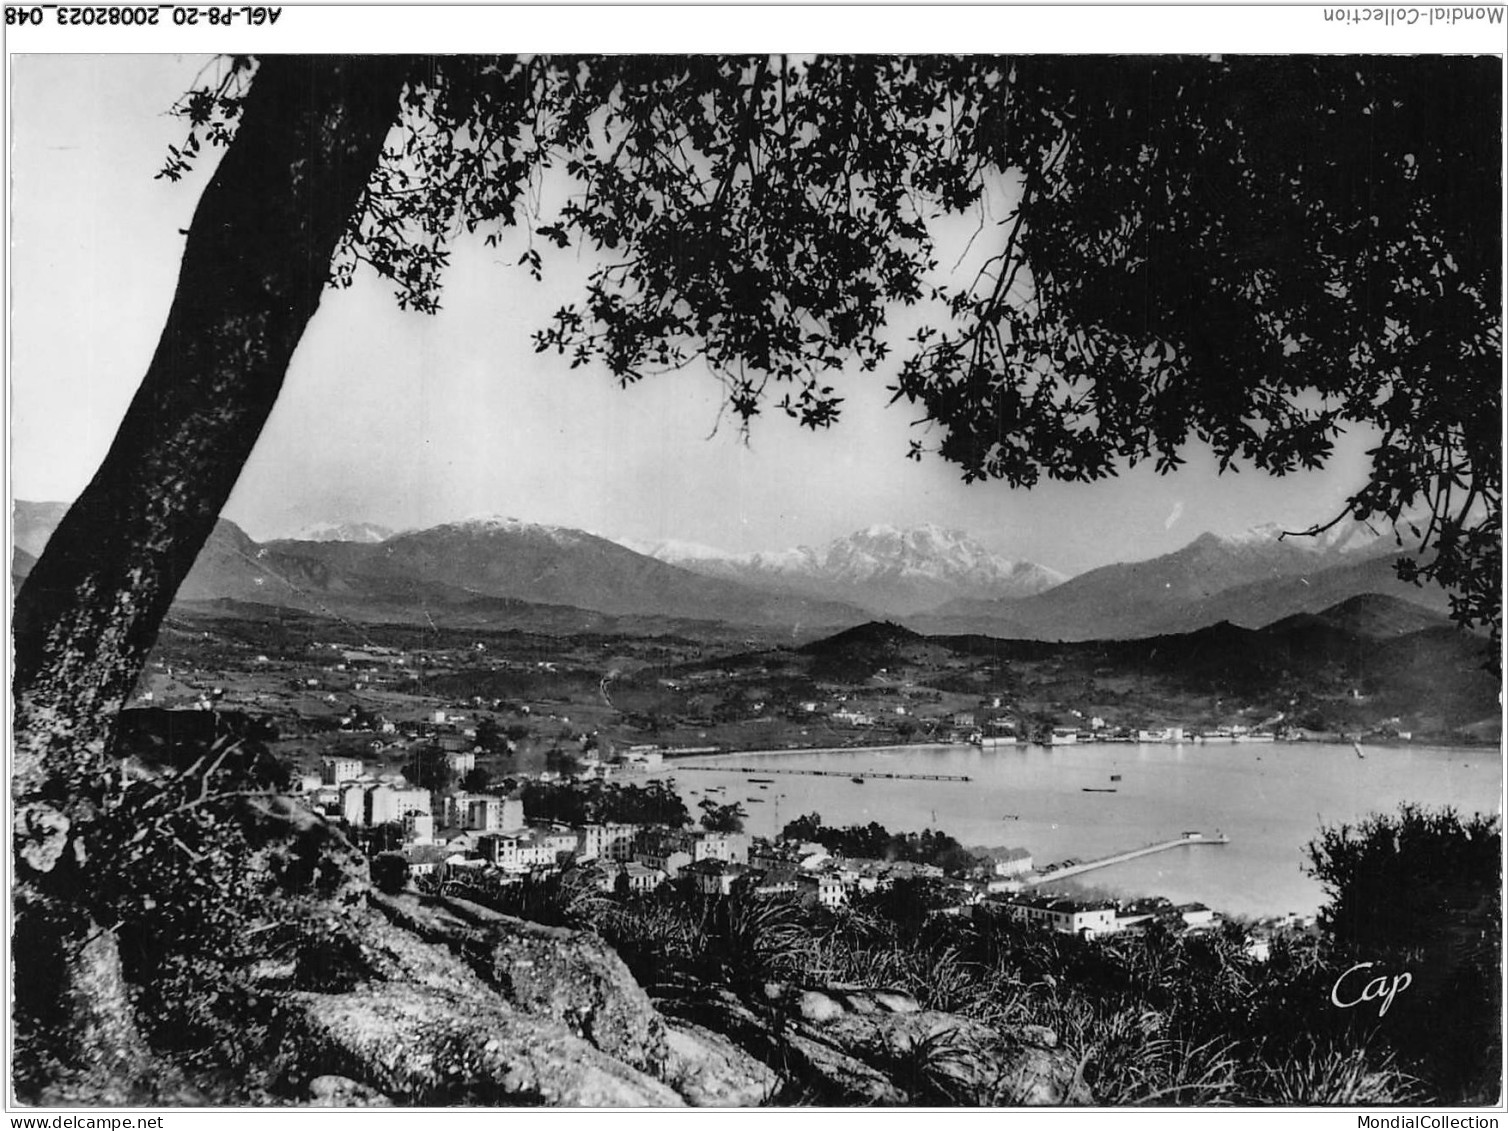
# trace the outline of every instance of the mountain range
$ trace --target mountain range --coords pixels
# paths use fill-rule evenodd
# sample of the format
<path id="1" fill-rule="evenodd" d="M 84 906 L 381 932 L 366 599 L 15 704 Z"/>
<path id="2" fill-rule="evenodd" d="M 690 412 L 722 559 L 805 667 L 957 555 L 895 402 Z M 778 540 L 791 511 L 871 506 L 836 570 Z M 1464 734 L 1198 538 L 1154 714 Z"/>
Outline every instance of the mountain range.
<path id="1" fill-rule="evenodd" d="M 322 530 L 344 538 L 253 540 L 228 520 L 221 520 L 178 594 L 180 604 L 232 603 L 288 608 L 364 621 L 410 621 L 580 631 L 608 631 L 625 618 L 657 618 L 637 631 L 662 631 L 691 622 L 787 629 L 806 635 L 888 616 L 927 634 L 977 634 L 1027 640 L 1125 639 L 1188 631 L 1224 621 L 1254 629 L 1295 614 L 1318 612 L 1360 594 L 1380 594 L 1404 601 L 1435 621 L 1449 608 L 1443 591 L 1403 584 L 1391 572 L 1398 545 L 1357 524 L 1343 524 L 1319 539 L 1281 539 L 1276 528 L 1257 528 L 1233 538 L 1205 534 L 1179 550 L 1147 561 L 1110 564 L 1067 580 L 1042 566 L 1000 558 L 963 533 L 934 527 L 870 527 L 822 547 L 741 556 L 668 542 L 637 549 L 573 528 L 488 517 L 388 535 L 364 523 Z M 15 502 L 13 576 L 24 576 L 66 508 L 64 504 Z"/>
<path id="2" fill-rule="evenodd" d="M 857 604 L 876 613 L 891 616 L 922 612 L 954 599 L 1013 599 L 1039 593 L 1067 581 L 1067 576 L 1032 562 L 1014 561 L 995 555 L 963 532 L 928 524 L 908 529 L 879 524 L 836 540 L 819 549 L 803 546 L 781 551 L 732 555 L 695 544 L 668 542 L 633 547 L 649 555 L 696 573 L 779 591 Z"/>
<path id="3" fill-rule="evenodd" d="M 1144 561 L 1111 564 L 1081 574 L 1049 590 L 1020 599 L 957 599 L 905 622 L 926 633 L 979 632 L 1006 638 L 1067 640 L 1124 639 L 1187 631 L 1224 621 L 1255 629 L 1294 613 L 1315 613 L 1359 594 L 1374 593 L 1393 597 L 1441 614 L 1449 611 L 1447 596 L 1437 587 L 1420 587 L 1398 580 L 1392 562 L 1407 549 L 1364 524 L 1346 521 L 1322 536 L 1284 538 L 1279 527 L 1258 527 L 1234 537 L 1205 533 L 1177 551 Z"/>

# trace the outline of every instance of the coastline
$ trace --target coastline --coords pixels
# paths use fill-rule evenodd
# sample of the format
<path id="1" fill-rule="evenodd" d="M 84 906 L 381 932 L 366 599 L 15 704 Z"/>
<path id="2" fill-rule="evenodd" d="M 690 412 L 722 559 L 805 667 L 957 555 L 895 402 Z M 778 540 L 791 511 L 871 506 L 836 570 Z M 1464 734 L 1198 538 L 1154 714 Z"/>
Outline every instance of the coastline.
<path id="1" fill-rule="evenodd" d="M 1309 733 L 1279 739 L 1151 741 L 1111 740 L 1057 744 L 998 742 L 997 747 L 1041 747 L 1045 749 L 1076 747 L 1144 746 L 1167 747 L 1190 746 L 1264 746 L 1276 741 L 1288 743 L 1338 747 L 1349 749 L 1358 742 L 1365 747 L 1396 749 L 1423 747 L 1475 751 L 1495 747 L 1495 743 L 1430 742 L 1395 739 L 1372 739 L 1348 736 L 1320 737 Z M 663 765 L 668 767 L 678 761 L 726 758 L 751 755 L 803 755 L 837 753 L 874 753 L 892 751 L 965 748 L 991 749 L 989 742 L 982 747 L 966 742 L 930 741 L 799 746 L 747 747 L 711 752 L 704 750 L 689 751 L 662 750 Z"/>
<path id="2" fill-rule="evenodd" d="M 871 744 L 842 747 L 753 749 L 666 759 L 649 774 L 670 779 L 692 809 L 710 785 L 723 802 L 745 801 L 750 833 L 772 837 L 793 817 L 815 810 L 833 827 L 874 822 L 894 831 L 944 830 L 963 844 L 1027 847 L 1039 863 L 1104 856 L 1188 829 L 1227 834 L 1232 842 L 1218 854 L 1185 857 L 1183 852 L 1120 863 L 1077 881 L 1129 894 L 1157 893 L 1180 903 L 1197 901 L 1230 914 L 1259 917 L 1292 911 L 1310 913 L 1322 903 L 1323 891 L 1301 871 L 1306 847 L 1325 827 L 1362 821 L 1370 814 L 1393 812 L 1403 800 L 1469 812 L 1498 810 L 1504 777 L 1498 760 L 1477 749 L 1400 742 L 1388 749 L 1368 744 L 1359 760 L 1349 743 L 1184 744 L 1085 743 L 1058 747 L 1010 746 L 978 753 L 967 744 Z M 849 784 L 848 776 L 863 769 L 969 776 L 969 781 Z M 779 777 L 807 767 L 832 771 L 829 776 Z M 767 788 L 743 784 L 743 777 L 774 778 Z"/>

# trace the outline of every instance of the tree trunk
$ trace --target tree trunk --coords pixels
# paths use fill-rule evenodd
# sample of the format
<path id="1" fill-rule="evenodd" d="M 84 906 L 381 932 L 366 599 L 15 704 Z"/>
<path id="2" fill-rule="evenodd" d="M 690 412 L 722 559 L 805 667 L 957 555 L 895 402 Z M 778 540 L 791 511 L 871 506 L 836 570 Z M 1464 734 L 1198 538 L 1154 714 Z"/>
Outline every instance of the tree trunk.
<path id="1" fill-rule="evenodd" d="M 406 62 L 400 58 L 264 58 L 246 97 L 239 131 L 200 200 L 185 246 L 177 291 L 154 357 L 102 466 L 57 529 L 15 601 L 16 748 L 12 798 L 64 801 L 79 772 L 87 772 L 109 738 L 112 719 L 132 689 L 172 599 L 210 533 L 277 398 L 291 356 L 320 299 L 336 242 L 350 220 L 396 116 Z"/>
<path id="2" fill-rule="evenodd" d="M 177 289 L 153 360 L 100 469 L 60 524 L 16 599 L 14 622 L 15 757 L 12 780 L 16 869 L 13 951 L 16 984 L 31 989 L 17 1005 L 15 1068 L 43 1089 L 58 1070 L 102 1073 L 117 1085 L 139 1082 L 150 1063 L 135 1024 L 114 935 L 89 896 L 88 829 L 100 760 L 174 596 L 208 537 L 276 401 L 288 364 L 326 285 L 334 247 L 355 211 L 397 115 L 407 61 L 401 58 L 269 57 L 262 61 L 244 103 L 238 132 L 199 202 L 186 242 Z"/>

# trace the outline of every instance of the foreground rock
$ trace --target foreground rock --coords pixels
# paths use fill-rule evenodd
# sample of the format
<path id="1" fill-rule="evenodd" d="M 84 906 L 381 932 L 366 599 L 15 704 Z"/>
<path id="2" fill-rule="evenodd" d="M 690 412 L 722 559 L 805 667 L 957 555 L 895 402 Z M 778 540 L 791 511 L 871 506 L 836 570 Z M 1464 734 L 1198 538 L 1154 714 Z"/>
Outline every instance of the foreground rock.
<path id="1" fill-rule="evenodd" d="M 754 1107 L 770 1102 L 780 1091 L 782 1079 L 772 1068 L 751 1056 L 727 1037 L 689 1022 L 666 1022 L 667 1059 L 663 1078 L 691 1105 L 701 1107 Z"/>
<path id="2" fill-rule="evenodd" d="M 713 986 L 669 1006 L 674 1016 L 663 1016 L 614 951 L 595 934 L 526 922 L 453 897 L 382 896 L 373 892 L 366 906 L 347 908 L 312 934 L 320 942 L 299 957 L 279 1009 L 284 1021 L 278 1042 L 282 1090 L 318 1104 L 636 1106 L 751 1106 L 802 1101 L 844 1105 L 983 1104 L 1003 1106 L 1087 1103 L 1091 1098 L 1050 1031 L 1033 1026 L 1008 1034 L 958 1016 L 923 1009 L 905 992 L 853 986 L 797 987 L 771 983 L 754 1002 Z"/>
<path id="3" fill-rule="evenodd" d="M 541 1105 L 583 1107 L 644 1106 L 681 1106 L 682 1100 L 670 1087 L 597 1050 L 559 1024 L 525 1016 L 498 1000 L 441 992 L 423 986 L 387 984 L 341 994 L 293 994 L 281 1050 L 292 1066 L 318 1066 L 321 1077 L 336 1073 L 402 1104 L 490 1106 Z"/>
<path id="4" fill-rule="evenodd" d="M 335 1075 L 323 1075 L 315 1078 L 308 1083 L 307 1094 L 309 1105 L 316 1107 L 351 1107 L 392 1106 L 391 1099 L 377 1090 L 346 1077 Z"/>
<path id="5" fill-rule="evenodd" d="M 529 1016 L 556 1020 L 603 1052 L 648 1073 L 661 1074 L 667 1057 L 663 1019 L 617 954 L 600 937 L 587 932 L 547 926 L 505 915 L 461 899 L 373 896 L 373 904 L 395 923 L 454 953 L 514 1009 Z"/>
<path id="6" fill-rule="evenodd" d="M 1006 1036 L 985 1025 L 950 1014 L 924 1010 L 908 993 L 852 987 L 805 988 L 769 985 L 763 1002 L 754 1007 L 726 991 L 711 990 L 677 1006 L 686 1016 L 727 1035 L 747 1051 L 771 1064 L 790 1064 L 804 1097 L 819 1103 L 880 1105 L 937 1104 L 1016 1106 L 1083 1104 L 1093 1102 L 1070 1057 L 1056 1049 L 1056 1036 L 1037 1026 Z"/>
<path id="7" fill-rule="evenodd" d="M 541 1105 L 581 1107 L 754 1106 L 767 1101 L 782 1088 L 779 1074 L 724 1036 L 691 1023 L 666 1021 L 612 949 L 594 934 L 526 922 L 458 899 L 383 896 L 373 892 L 366 907 L 349 907 L 309 930 L 311 942 L 291 965 L 262 971 L 267 990 L 279 987 L 276 1077 L 280 1091 L 317 1106 L 443 1105 Z"/>
<path id="8" fill-rule="evenodd" d="M 222 971 L 248 1012 L 241 1019 L 245 1076 L 230 1083 L 237 1102 L 342 1107 L 432 1106 L 739 1107 L 810 1102 L 838 1105 L 1051 1104 L 1088 1102 L 1088 1095 L 1050 1033 L 1042 1029 L 1006 1035 L 957 1016 L 925 1010 L 905 992 L 854 986 L 766 986 L 750 1000 L 713 984 L 657 1008 L 613 949 L 592 932 L 542 926 L 454 898 L 382 895 L 356 882 L 340 885 L 338 898 L 293 901 L 282 926 L 291 941 L 245 967 Z M 153 1089 L 157 1102 L 213 1104 L 222 1087 L 206 1080 L 202 1094 L 186 1078 L 181 1085 Z M 112 1095 L 76 1080 L 68 1098 Z M 57 1093 L 42 1102 L 67 1102 Z"/>

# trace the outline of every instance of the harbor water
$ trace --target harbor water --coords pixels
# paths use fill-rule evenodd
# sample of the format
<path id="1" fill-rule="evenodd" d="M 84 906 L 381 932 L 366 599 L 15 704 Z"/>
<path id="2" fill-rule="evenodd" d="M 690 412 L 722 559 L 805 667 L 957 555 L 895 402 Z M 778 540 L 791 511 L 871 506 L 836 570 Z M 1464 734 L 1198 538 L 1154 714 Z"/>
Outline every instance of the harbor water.
<path id="1" fill-rule="evenodd" d="M 1404 800 L 1432 807 L 1451 805 L 1463 814 L 1501 812 L 1503 769 L 1498 748 L 1255 742 L 1214 744 L 1088 744 L 1057 746 L 926 746 L 740 754 L 687 759 L 701 770 L 669 763 L 655 776 L 672 777 L 694 815 L 703 798 L 744 803 L 749 832 L 770 837 L 797 816 L 817 812 L 827 826 L 878 823 L 892 831 L 943 830 L 967 846 L 1024 847 L 1038 866 L 1071 858 L 1087 860 L 1175 837 L 1187 830 L 1226 834 L 1229 845 L 1178 848 L 1083 874 L 1074 883 L 1118 894 L 1164 895 L 1178 902 L 1199 901 L 1228 914 L 1313 913 L 1325 899 L 1321 886 L 1304 872 L 1307 844 L 1326 826 L 1357 823 L 1373 813 L 1393 813 Z M 968 781 L 876 777 L 852 780 L 863 773 L 947 775 Z M 778 773 L 783 769 L 825 770 L 832 776 Z"/>

